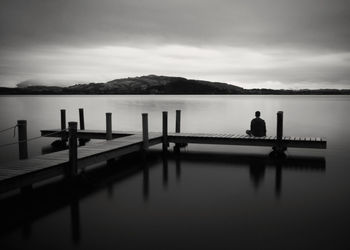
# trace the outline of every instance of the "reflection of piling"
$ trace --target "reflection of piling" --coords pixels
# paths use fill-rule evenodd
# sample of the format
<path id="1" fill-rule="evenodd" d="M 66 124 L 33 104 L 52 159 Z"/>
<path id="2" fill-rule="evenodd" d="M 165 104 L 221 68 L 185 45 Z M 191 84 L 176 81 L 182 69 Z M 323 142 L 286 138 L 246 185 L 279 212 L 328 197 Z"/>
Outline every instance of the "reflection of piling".
<path id="1" fill-rule="evenodd" d="M 31 198 L 30 196 L 26 196 L 22 198 L 19 205 L 21 206 L 21 214 L 24 215 L 22 231 L 22 235 L 23 239 L 30 239 L 30 238 L 32 234 L 32 219 L 30 215 L 33 213 L 33 204 L 30 200 Z"/>
<path id="2" fill-rule="evenodd" d="M 77 165 L 77 122 L 70 122 L 68 123 L 69 127 L 69 163 L 68 176 L 71 177 L 76 176 L 78 172 Z"/>
<path id="3" fill-rule="evenodd" d="M 144 163 L 143 170 L 143 195 L 144 201 L 147 201 L 149 197 L 149 168 L 146 161 L 142 162 Z"/>
<path id="4" fill-rule="evenodd" d="M 280 198 L 281 194 L 282 180 L 282 165 L 281 163 L 277 163 L 276 165 L 275 180 L 275 192 L 276 198 Z"/>
<path id="5" fill-rule="evenodd" d="M 168 157 L 166 152 L 162 154 L 163 168 L 163 186 L 166 187 L 167 187 L 168 183 L 168 161 L 167 157 Z"/>
<path id="6" fill-rule="evenodd" d="M 73 200 L 70 205 L 71 224 L 72 235 L 72 239 L 75 244 L 78 244 L 80 240 L 81 235 L 80 228 L 80 215 L 79 202 L 77 198 L 73 198 Z"/>
<path id="7" fill-rule="evenodd" d="M 181 161 L 180 157 L 181 157 L 179 148 L 175 147 L 178 149 L 176 151 L 175 149 L 176 165 L 176 179 L 179 181 L 181 177 Z"/>

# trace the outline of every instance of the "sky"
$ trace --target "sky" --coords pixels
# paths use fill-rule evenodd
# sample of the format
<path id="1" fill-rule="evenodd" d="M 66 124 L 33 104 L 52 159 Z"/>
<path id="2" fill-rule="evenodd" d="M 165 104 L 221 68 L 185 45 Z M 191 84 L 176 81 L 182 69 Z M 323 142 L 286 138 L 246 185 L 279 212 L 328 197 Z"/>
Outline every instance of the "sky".
<path id="1" fill-rule="evenodd" d="M 50 85 L 70 85 L 78 83 L 105 82 L 114 79 L 154 74 L 224 82 L 247 88 L 281 88 L 290 89 L 311 88 L 350 88 L 350 0 L 155 0 L 0 0 L 0 85 L 13 87 L 20 82 L 30 81 Z"/>

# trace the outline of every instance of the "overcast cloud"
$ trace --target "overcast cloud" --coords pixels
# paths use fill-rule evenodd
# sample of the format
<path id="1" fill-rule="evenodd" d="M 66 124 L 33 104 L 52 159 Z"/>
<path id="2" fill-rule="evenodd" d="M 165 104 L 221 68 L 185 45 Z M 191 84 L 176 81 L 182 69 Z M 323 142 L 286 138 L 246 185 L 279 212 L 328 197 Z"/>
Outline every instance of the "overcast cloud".
<path id="1" fill-rule="evenodd" d="M 241 1 L 227 0 L 33 0 L 1 0 L 0 7 L 0 86 L 13 86 L 19 82 L 31 79 L 53 84 L 61 83 L 72 84 L 78 82 L 101 82 L 123 77 L 157 74 L 227 82 L 247 88 L 255 87 L 290 88 L 350 88 L 350 0 L 247 0 Z"/>

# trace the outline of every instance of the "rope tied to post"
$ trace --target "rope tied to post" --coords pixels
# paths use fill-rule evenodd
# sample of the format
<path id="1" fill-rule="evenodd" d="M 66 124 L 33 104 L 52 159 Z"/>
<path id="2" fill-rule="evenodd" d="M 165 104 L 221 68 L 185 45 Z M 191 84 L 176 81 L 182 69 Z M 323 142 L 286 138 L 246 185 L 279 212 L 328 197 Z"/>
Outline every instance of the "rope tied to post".
<path id="1" fill-rule="evenodd" d="M 39 136 L 30 138 L 26 140 L 17 141 L 17 142 L 8 143 L 0 145 L 0 148 L 9 146 L 14 145 L 25 142 L 29 142 L 35 140 L 45 137 L 48 137 L 55 134 L 61 133 L 68 130 L 68 128 L 65 129 L 51 133 L 44 135 Z M 18 125 L 14 126 L 17 127 L 17 126 Z"/>
<path id="2" fill-rule="evenodd" d="M 8 128 L 0 130 L 0 133 L 3 133 L 13 129 L 14 130 L 14 134 L 13 137 L 15 137 L 16 131 L 16 129 L 18 125 L 13 125 L 15 126 L 12 126 Z"/>

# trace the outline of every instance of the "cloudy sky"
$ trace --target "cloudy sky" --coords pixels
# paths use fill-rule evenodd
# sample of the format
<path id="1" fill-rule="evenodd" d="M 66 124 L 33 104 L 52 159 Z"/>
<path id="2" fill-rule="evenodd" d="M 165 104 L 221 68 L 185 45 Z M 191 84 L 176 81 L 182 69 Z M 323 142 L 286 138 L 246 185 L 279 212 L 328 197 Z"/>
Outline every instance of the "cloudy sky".
<path id="1" fill-rule="evenodd" d="M 151 0 L 0 0 L 0 86 L 13 86 L 22 81 L 31 80 L 51 84 L 68 84 L 90 82 L 103 82 L 119 78 L 156 74 L 225 82 L 248 88 L 350 88 L 350 0 Z"/>

